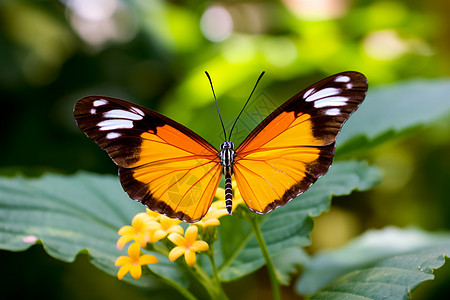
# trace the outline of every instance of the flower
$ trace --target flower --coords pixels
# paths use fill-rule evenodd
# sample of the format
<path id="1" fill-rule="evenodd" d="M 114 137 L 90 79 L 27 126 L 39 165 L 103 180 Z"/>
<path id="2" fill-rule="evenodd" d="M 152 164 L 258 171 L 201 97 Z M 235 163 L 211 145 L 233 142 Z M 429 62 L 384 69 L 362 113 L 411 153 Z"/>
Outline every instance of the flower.
<path id="1" fill-rule="evenodd" d="M 123 248 L 125 244 L 132 240 L 133 240 L 137 243 L 142 247 L 144 247 L 150 239 L 152 231 L 158 229 L 162 226 L 158 222 L 154 221 L 147 213 L 139 213 L 132 219 L 132 226 L 124 226 L 118 230 L 118 234 L 122 235 L 119 239 L 116 244 L 119 249 Z"/>
<path id="2" fill-rule="evenodd" d="M 220 225 L 220 221 L 218 219 L 223 216 L 228 215 L 228 213 L 225 207 L 223 208 L 216 208 L 216 206 L 211 205 L 206 215 L 199 221 L 193 224 L 198 225 L 204 228 L 205 227 L 212 226 L 216 226 Z M 217 201 L 212 204 L 219 202 Z"/>
<path id="3" fill-rule="evenodd" d="M 160 220 L 160 227 L 154 231 L 153 232 L 150 236 L 149 242 L 153 243 L 165 237 L 170 233 L 177 233 L 181 235 L 185 232 L 184 231 L 183 228 L 179 225 L 178 224 L 182 221 L 175 219 L 173 219 L 163 215 L 161 215 Z"/>
<path id="4" fill-rule="evenodd" d="M 147 208 L 146 209 L 146 213 L 150 216 L 153 221 L 159 221 L 161 216 L 163 216 L 160 213 L 153 211 Z"/>
<path id="5" fill-rule="evenodd" d="M 199 221 L 193 224 L 198 225 L 204 228 L 210 226 L 216 226 L 220 225 L 219 218 L 228 214 L 225 203 L 225 189 L 218 187 L 215 196 L 219 199 L 212 203 L 206 215 Z M 233 210 L 239 205 L 244 202 L 240 193 L 238 189 L 235 181 L 233 181 L 232 184 L 235 188 L 233 188 L 233 201 L 232 206 Z"/>
<path id="6" fill-rule="evenodd" d="M 191 267 L 195 265 L 196 261 L 196 252 L 205 251 L 209 249 L 209 245 L 205 241 L 197 240 L 198 231 L 198 227 L 191 225 L 186 230 L 184 239 L 180 234 L 176 233 L 171 233 L 167 238 L 176 245 L 169 253 L 169 258 L 172 262 L 174 261 L 184 254 L 186 263 Z"/>
<path id="7" fill-rule="evenodd" d="M 121 280 L 126 273 L 130 272 L 131 276 L 136 279 L 140 279 L 142 272 L 141 265 L 153 264 L 158 262 L 158 260 L 155 256 L 151 255 L 141 255 L 140 247 L 138 243 L 135 242 L 129 246 L 128 251 L 128 256 L 120 256 L 115 262 L 115 266 L 121 266 L 117 274 L 118 279 Z"/>

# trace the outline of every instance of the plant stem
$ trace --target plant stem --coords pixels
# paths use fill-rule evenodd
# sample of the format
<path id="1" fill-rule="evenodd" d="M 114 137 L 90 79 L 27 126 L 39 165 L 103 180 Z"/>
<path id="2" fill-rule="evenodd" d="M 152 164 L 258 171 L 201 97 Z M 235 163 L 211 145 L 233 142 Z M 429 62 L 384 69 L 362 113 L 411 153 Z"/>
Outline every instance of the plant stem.
<path id="1" fill-rule="evenodd" d="M 278 279 L 276 275 L 275 269 L 267 248 L 266 244 L 264 240 L 258 223 L 255 217 L 249 214 L 247 214 L 245 218 L 249 223 L 251 227 L 262 253 L 266 263 L 266 267 L 268 271 L 273 292 L 273 300 L 280 300 L 281 298 Z"/>
<path id="2" fill-rule="evenodd" d="M 150 272 L 153 276 L 157 278 L 167 285 L 172 287 L 175 289 L 187 299 L 190 300 L 199 300 L 185 288 L 176 282 L 158 274 L 154 272 L 149 268 L 148 268 Z"/>
<path id="3" fill-rule="evenodd" d="M 219 299 L 226 300 L 228 299 L 221 287 L 220 282 L 216 282 L 209 277 L 201 267 L 196 264 L 193 268 L 191 268 L 192 272 L 198 276 L 199 277 L 198 279 L 213 300 Z"/>
<path id="4" fill-rule="evenodd" d="M 222 288 L 221 283 L 218 279 L 216 279 L 217 270 L 213 259 L 211 263 L 212 263 L 214 274 L 214 278 L 212 278 L 200 267 L 198 263 L 191 267 L 190 267 L 185 263 L 180 260 L 177 260 L 177 263 L 181 266 L 185 267 L 191 274 L 194 279 L 201 285 L 205 288 L 211 299 L 217 299 L 226 300 L 228 299 Z M 176 284 L 178 286 L 175 286 L 173 281 L 165 278 L 161 278 L 161 276 L 157 274 L 153 274 L 157 277 L 160 278 L 167 284 L 172 286 L 178 290 L 190 300 L 192 299 L 196 299 L 189 291 L 180 285 Z M 211 262 L 211 255 L 213 255 L 213 250 L 210 249 L 208 252 L 208 256 Z M 180 288 L 184 290 L 188 293 L 195 298 L 191 298 L 180 290 Z M 159 248 L 157 252 L 164 253 L 163 248 Z M 168 241 L 166 241 L 166 246 L 168 249 L 168 244 L 167 246 Z"/>
<path id="5" fill-rule="evenodd" d="M 214 257 L 214 252 L 213 245 L 212 243 L 208 252 L 208 257 L 210 261 L 212 267 L 213 273 L 213 278 L 216 283 L 217 289 L 220 294 L 223 295 L 223 299 L 227 299 L 227 297 L 222 287 L 221 281 L 220 280 L 218 271 L 216 267 Z"/>

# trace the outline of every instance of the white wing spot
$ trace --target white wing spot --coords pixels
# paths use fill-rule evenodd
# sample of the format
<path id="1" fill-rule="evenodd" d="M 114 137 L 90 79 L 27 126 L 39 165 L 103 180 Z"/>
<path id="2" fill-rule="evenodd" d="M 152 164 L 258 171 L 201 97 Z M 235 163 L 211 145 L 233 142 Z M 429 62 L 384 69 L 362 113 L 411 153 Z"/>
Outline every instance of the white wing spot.
<path id="1" fill-rule="evenodd" d="M 347 83 L 346 86 L 347 89 L 352 89 L 353 88 L 353 84 L 351 83 Z"/>
<path id="2" fill-rule="evenodd" d="M 331 108 L 333 109 L 329 109 L 325 111 L 325 113 L 326 115 L 335 116 L 340 114 L 340 109 L 338 108 Z"/>
<path id="3" fill-rule="evenodd" d="M 95 114 L 96 113 L 96 109 L 94 108 L 93 107 L 90 111 L 91 114 Z"/>
<path id="4" fill-rule="evenodd" d="M 129 120 L 119 119 L 109 119 L 111 120 L 106 120 L 98 123 L 97 126 L 101 127 L 98 129 L 102 131 L 119 129 L 133 128 L 133 121 Z"/>
<path id="5" fill-rule="evenodd" d="M 140 120 L 144 118 L 142 116 L 132 112 L 126 111 L 125 110 L 115 109 L 116 110 L 111 110 L 107 112 L 105 112 L 103 116 L 106 118 L 128 119 L 131 120 Z"/>
<path id="6" fill-rule="evenodd" d="M 322 99 L 315 102 L 314 101 L 314 106 L 315 108 L 319 108 L 331 106 L 341 106 L 346 105 L 346 103 L 348 100 L 348 98 L 344 97 L 327 97 L 329 98 Z"/>
<path id="7" fill-rule="evenodd" d="M 316 89 L 312 88 L 308 90 L 308 92 L 307 90 L 303 96 L 303 99 L 305 99 L 311 95 L 315 90 Z"/>
<path id="8" fill-rule="evenodd" d="M 337 82 L 350 82 L 351 78 L 349 76 L 343 75 L 338 76 L 337 79 L 336 77 L 334 81 Z"/>
<path id="9" fill-rule="evenodd" d="M 96 100 L 93 102 L 93 106 L 96 107 L 108 104 L 108 101 L 103 99 L 98 99 L 100 100 Z"/>
<path id="10" fill-rule="evenodd" d="M 106 136 L 107 139 L 113 139 L 117 138 L 121 136 L 121 133 L 113 132 L 109 132 Z"/>
<path id="11" fill-rule="evenodd" d="M 334 96 L 340 93 L 341 90 L 336 88 L 325 88 L 315 93 L 306 99 L 304 100 L 308 102 L 317 100 L 323 98 L 327 97 Z"/>
<path id="12" fill-rule="evenodd" d="M 130 108 L 138 114 L 144 117 L 145 115 L 143 111 L 138 108 L 134 107 L 132 107 Z"/>

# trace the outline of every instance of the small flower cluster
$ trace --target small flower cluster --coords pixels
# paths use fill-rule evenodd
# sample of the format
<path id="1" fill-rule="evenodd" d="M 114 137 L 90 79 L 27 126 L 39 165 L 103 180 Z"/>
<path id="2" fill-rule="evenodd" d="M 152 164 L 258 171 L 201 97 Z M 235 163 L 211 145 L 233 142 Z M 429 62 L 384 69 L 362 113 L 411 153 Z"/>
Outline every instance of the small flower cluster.
<path id="1" fill-rule="evenodd" d="M 168 256 L 171 261 L 175 261 L 184 254 L 186 264 L 191 267 L 195 265 L 197 252 L 207 251 L 209 247 L 208 243 L 198 238 L 198 227 L 204 229 L 207 227 L 220 225 L 219 218 L 228 214 L 225 206 L 224 189 L 218 188 L 216 194 L 218 201 L 213 202 L 206 215 L 199 221 L 188 226 L 186 230 L 180 225 L 181 220 L 173 219 L 149 210 L 146 212 L 139 213 L 133 218 L 131 226 L 124 226 L 117 233 L 122 236 L 117 240 L 117 247 L 122 250 L 126 244 L 133 241 L 128 250 L 128 256 L 121 256 L 116 260 L 115 265 L 120 267 L 117 276 L 121 280 L 126 273 L 130 272 L 131 276 L 137 279 L 141 277 L 142 273 L 141 266 L 159 262 L 155 256 L 147 254 L 142 254 L 141 248 L 145 248 L 148 244 L 152 244 L 167 238 L 174 246 L 169 252 Z M 233 209 L 243 202 L 238 190 L 236 188 L 233 204 Z"/>

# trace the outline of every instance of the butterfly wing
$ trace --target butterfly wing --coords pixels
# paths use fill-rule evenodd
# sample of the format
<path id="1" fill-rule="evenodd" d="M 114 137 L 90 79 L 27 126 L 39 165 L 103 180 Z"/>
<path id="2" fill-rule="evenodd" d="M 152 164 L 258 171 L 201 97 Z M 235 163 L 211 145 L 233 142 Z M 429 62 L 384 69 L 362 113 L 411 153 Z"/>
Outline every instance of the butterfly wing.
<path id="1" fill-rule="evenodd" d="M 74 113 L 77 124 L 83 132 L 109 154 L 112 159 L 119 167 L 120 180 L 124 189 L 132 199 L 140 201 L 150 209 L 174 218 L 189 222 L 199 221 L 206 213 L 213 199 L 221 177 L 221 168 L 217 150 L 201 137 L 182 125 L 158 113 L 144 107 L 122 100 L 109 97 L 97 96 L 90 96 L 81 99 L 75 104 Z"/>
<path id="2" fill-rule="evenodd" d="M 234 173 L 238 188 L 243 198 L 251 210 L 258 213 L 265 214 L 278 207 L 284 205 L 292 199 L 307 190 L 318 178 L 326 173 L 333 160 L 335 146 L 335 139 L 343 124 L 358 107 L 365 97 L 368 87 L 367 80 L 364 75 L 356 72 L 345 72 L 328 77 L 299 93 L 286 102 L 272 113 L 255 128 L 236 150 Z"/>

